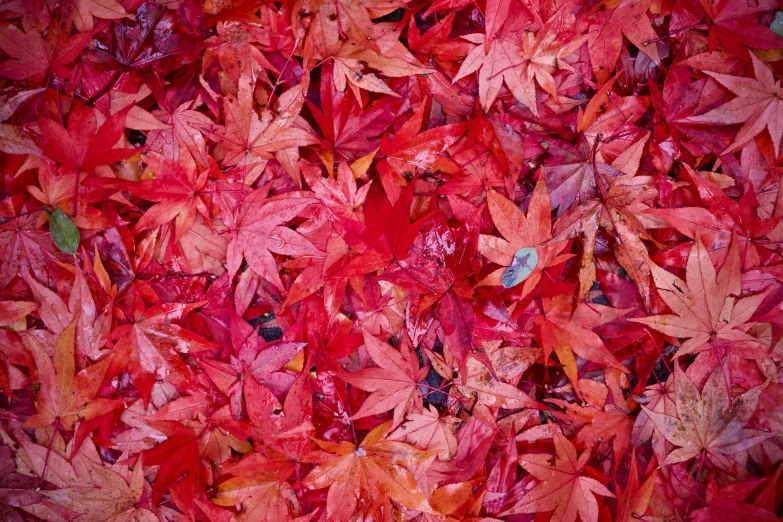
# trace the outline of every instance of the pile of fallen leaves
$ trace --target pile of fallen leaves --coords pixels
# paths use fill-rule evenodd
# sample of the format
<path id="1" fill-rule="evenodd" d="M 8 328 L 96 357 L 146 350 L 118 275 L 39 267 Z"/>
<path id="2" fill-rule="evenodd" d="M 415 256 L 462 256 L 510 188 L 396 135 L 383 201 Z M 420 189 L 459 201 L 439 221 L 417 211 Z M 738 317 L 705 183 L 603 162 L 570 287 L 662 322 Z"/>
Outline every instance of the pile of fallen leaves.
<path id="1" fill-rule="evenodd" d="M 783 15 L 773 0 L 0 0 L 0 519 L 7 521 L 423 521 L 768 521 L 783 515 L 783 193 L 780 149 L 783 123 Z"/>

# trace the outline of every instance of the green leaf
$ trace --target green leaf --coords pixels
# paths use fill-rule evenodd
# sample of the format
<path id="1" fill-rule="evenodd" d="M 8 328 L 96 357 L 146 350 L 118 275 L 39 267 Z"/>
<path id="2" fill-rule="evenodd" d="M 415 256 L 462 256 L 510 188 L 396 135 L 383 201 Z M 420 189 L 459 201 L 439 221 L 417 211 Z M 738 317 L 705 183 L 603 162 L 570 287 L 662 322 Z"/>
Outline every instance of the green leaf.
<path id="1" fill-rule="evenodd" d="M 45 211 L 49 224 L 51 234 L 55 244 L 58 248 L 64 252 L 72 254 L 76 252 L 80 242 L 80 233 L 78 229 L 71 219 L 58 208 L 55 208 L 53 212 L 46 210 Z"/>
<path id="2" fill-rule="evenodd" d="M 526 279 L 532 272 L 535 268 L 538 262 L 538 255 L 535 247 L 526 247 L 520 249 L 515 253 L 514 258 L 511 264 L 503 273 L 501 277 L 501 284 L 506 288 L 514 287 Z"/>

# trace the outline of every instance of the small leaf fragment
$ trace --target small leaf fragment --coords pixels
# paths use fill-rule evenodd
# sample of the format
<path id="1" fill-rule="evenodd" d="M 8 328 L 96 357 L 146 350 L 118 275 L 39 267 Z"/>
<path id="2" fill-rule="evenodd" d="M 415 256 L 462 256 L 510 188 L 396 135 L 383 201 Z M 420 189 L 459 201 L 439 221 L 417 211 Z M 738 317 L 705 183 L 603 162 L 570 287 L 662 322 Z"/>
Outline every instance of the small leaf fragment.
<path id="1" fill-rule="evenodd" d="M 40 155 L 41 151 L 35 143 L 25 132 L 22 128 L 8 124 L 0 123 L 0 151 L 10 154 L 21 155 L 27 154 L 34 155 Z"/>
<path id="2" fill-rule="evenodd" d="M 506 288 L 511 288 L 517 285 L 526 279 L 533 271 L 538 263 L 538 255 L 535 247 L 526 247 L 518 249 L 515 254 L 512 262 L 504 272 L 501 277 L 501 284 Z"/>
<path id="3" fill-rule="evenodd" d="M 55 208 L 54 211 L 45 210 L 46 215 L 49 223 L 50 232 L 56 246 L 62 251 L 71 254 L 75 253 L 80 243 L 80 233 L 78 229 L 71 219 L 59 208 Z"/>
<path id="4" fill-rule="evenodd" d="M 783 36 L 783 11 L 777 11 L 775 15 L 775 19 L 771 22 L 770 28 L 774 33 L 780 36 Z"/>

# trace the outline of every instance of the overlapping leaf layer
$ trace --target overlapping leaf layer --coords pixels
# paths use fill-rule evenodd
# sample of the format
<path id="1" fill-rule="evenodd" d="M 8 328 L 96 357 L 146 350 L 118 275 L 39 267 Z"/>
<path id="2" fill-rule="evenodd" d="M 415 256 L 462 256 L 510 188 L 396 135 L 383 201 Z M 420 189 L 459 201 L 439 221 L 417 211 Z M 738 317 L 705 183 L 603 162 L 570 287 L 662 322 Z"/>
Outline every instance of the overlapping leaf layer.
<path id="1" fill-rule="evenodd" d="M 9 521 L 488 522 L 706 521 L 779 520 L 783 512 L 783 169 L 783 41 L 778 1 L 758 0 L 0 0 L 0 519 Z"/>

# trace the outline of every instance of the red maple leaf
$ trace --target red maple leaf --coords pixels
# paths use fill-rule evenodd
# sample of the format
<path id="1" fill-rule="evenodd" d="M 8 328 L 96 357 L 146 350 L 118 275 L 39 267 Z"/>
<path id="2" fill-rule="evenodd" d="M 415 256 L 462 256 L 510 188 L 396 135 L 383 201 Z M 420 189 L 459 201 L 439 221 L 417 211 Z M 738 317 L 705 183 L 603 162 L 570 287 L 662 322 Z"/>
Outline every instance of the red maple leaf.
<path id="1" fill-rule="evenodd" d="M 228 248 L 227 271 L 232 279 L 239 269 L 244 257 L 252 270 L 282 290 L 283 287 L 273 253 L 300 256 L 309 255 L 314 256 L 320 253 L 309 241 L 293 230 L 282 225 L 295 217 L 303 210 L 318 200 L 296 193 L 268 198 L 269 186 L 265 186 L 251 193 L 242 203 L 241 209 L 235 220 L 235 229 L 232 233 Z"/>
<path id="2" fill-rule="evenodd" d="M 121 325 L 111 332 L 110 339 L 116 340 L 115 351 L 117 355 L 113 360 L 109 373 L 112 374 L 127 368 L 139 393 L 144 400 L 148 401 L 153 384 L 156 380 L 163 379 L 184 384 L 190 381 L 191 371 L 182 359 L 180 355 L 215 348 L 214 344 L 191 332 L 173 323 L 198 307 L 200 303 L 192 304 L 177 304 L 161 304 L 149 309 L 132 324 Z"/>
<path id="3" fill-rule="evenodd" d="M 582 521 L 595 522 L 599 519 L 599 509 L 594 495 L 615 497 L 599 480 L 583 475 L 590 453 L 584 452 L 578 456 L 575 447 L 558 429 L 552 428 L 555 449 L 554 464 L 550 464 L 552 457 L 546 454 L 527 454 L 520 457 L 520 465 L 537 479 L 538 483 L 521 497 L 513 506 L 501 515 L 553 511 L 552 518 L 566 522 L 574 522 L 578 515 Z"/>
<path id="4" fill-rule="evenodd" d="M 95 109 L 79 104 L 69 114 L 67 129 L 58 122 L 44 117 L 39 118 L 43 138 L 39 145 L 47 156 L 61 164 L 64 168 L 84 172 L 91 172 L 96 166 L 107 165 L 125 159 L 135 153 L 134 149 L 112 148 L 119 140 L 125 129 L 125 120 L 131 106 L 109 117 L 99 127 Z"/>

